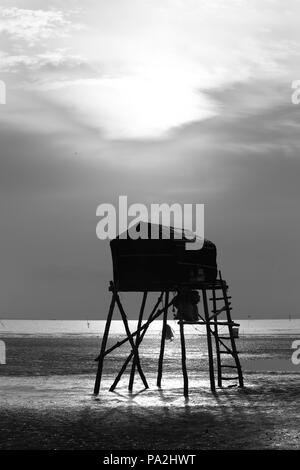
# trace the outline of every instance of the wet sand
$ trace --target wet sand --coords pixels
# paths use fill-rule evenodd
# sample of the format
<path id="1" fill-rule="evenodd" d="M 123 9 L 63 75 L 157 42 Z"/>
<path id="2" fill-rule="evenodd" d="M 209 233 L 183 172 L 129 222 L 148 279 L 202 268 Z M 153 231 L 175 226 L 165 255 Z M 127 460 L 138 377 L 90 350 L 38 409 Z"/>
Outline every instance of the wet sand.
<path id="1" fill-rule="evenodd" d="M 1 449 L 195 449 L 300 449 L 300 407 L 299 376 L 291 374 L 270 374 L 256 375 L 250 374 L 245 377 L 247 386 L 244 390 L 236 388 L 223 389 L 212 395 L 208 387 L 207 378 L 193 380 L 191 384 L 190 396 L 187 401 L 182 395 L 182 385 L 177 377 L 168 377 L 167 386 L 159 391 L 154 385 L 156 377 L 152 377 L 151 389 L 139 393 L 140 385 L 136 384 L 136 391 L 129 395 L 126 382 L 114 393 L 106 391 L 109 383 L 105 381 L 103 390 L 98 400 L 91 396 L 93 377 L 89 375 L 72 376 L 30 377 L 19 378 L 9 377 L 1 378 L 0 385 L 0 417 Z"/>
<path id="2" fill-rule="evenodd" d="M 136 378 L 133 394 L 128 393 L 128 372 L 124 377 L 114 393 L 107 391 L 130 349 L 121 347 L 105 361 L 103 380 L 100 396 L 95 399 L 92 394 L 97 364 L 93 361 L 99 350 L 99 338 L 73 337 L 6 337 L 7 364 L 0 367 L 0 449 L 144 449 L 149 450 L 178 449 L 300 449 L 300 366 L 291 367 L 291 345 L 293 338 L 287 336 L 241 337 L 238 341 L 246 388 L 225 388 L 212 395 L 209 386 L 206 338 L 197 334 L 187 339 L 187 359 L 190 382 L 190 395 L 188 401 L 183 397 L 180 349 L 180 342 L 177 335 L 174 342 L 166 344 L 162 389 L 156 388 L 156 376 L 160 339 L 157 335 L 145 339 L 140 353 L 142 365 L 150 386 L 148 390 L 143 391 L 140 379 Z M 111 339 L 112 343 L 118 340 L 117 336 Z"/>

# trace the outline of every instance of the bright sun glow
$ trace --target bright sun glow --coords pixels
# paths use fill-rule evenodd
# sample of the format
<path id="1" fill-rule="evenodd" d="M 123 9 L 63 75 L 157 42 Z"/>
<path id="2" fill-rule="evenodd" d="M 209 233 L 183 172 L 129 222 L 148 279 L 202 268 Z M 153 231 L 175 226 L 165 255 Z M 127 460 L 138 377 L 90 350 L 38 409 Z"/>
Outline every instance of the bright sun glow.
<path id="1" fill-rule="evenodd" d="M 204 94 L 197 90 L 196 80 L 191 80 L 191 76 L 181 72 L 180 68 L 173 68 L 153 67 L 154 73 L 149 70 L 139 70 L 135 73 L 129 75 L 116 78 L 90 79 L 73 81 L 72 83 L 56 84 L 55 89 L 55 95 L 60 94 L 62 99 L 79 108 L 92 125 L 101 127 L 107 138 L 154 138 L 164 136 L 166 132 L 175 127 L 214 115 L 216 111 L 215 105 Z"/>

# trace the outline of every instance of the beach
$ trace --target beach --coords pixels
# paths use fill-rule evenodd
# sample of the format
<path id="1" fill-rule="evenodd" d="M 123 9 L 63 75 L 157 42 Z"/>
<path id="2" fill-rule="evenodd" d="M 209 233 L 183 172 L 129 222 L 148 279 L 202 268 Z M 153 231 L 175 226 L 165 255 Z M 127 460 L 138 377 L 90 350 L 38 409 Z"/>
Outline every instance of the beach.
<path id="1" fill-rule="evenodd" d="M 300 367 L 291 363 L 291 342 L 300 336 L 282 335 L 242 335 L 237 341 L 244 373 L 245 389 L 234 387 L 218 389 L 214 395 L 210 391 L 205 337 L 194 331 L 187 339 L 187 359 L 190 383 L 190 392 L 188 400 L 183 397 L 179 337 L 175 334 L 175 340 L 166 344 L 162 389 L 156 388 L 156 374 L 160 339 L 158 335 L 146 336 L 141 352 L 141 362 L 150 387 L 145 391 L 137 374 L 132 394 L 128 392 L 128 371 L 114 393 L 107 391 L 129 351 L 128 346 L 123 347 L 107 358 L 99 397 L 93 397 L 93 387 L 97 364 L 94 360 L 99 350 L 99 338 L 80 334 L 63 336 L 8 335 L 5 339 L 7 350 L 7 364 L 0 367 L 0 449 L 144 449 L 148 450 L 185 449 L 300 449 L 300 396 L 299 392 L 300 376 Z M 110 339 L 111 344 L 121 338 L 119 334 Z"/>

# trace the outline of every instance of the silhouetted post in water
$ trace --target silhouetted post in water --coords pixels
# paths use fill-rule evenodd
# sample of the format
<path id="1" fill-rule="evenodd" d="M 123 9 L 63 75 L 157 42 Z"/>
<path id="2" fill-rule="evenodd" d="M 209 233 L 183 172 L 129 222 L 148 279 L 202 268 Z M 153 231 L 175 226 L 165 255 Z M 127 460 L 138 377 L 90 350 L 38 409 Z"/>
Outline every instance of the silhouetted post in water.
<path id="1" fill-rule="evenodd" d="M 137 328 L 136 343 L 135 341 L 136 348 L 138 348 L 140 336 L 140 329 L 142 325 L 142 321 L 146 302 L 147 296 L 147 292 L 144 292 L 143 296 L 142 303 L 139 315 L 139 318 Z M 134 356 L 133 360 L 130 377 L 128 389 L 132 392 L 133 387 L 136 364 L 136 360 Z"/>
<path id="2" fill-rule="evenodd" d="M 139 358 L 138 349 L 138 345 L 135 345 L 129 328 L 127 318 L 119 298 L 119 296 L 116 292 L 116 302 L 118 306 L 124 325 L 128 338 L 132 348 L 133 354 L 134 359 L 139 373 L 142 380 L 144 384 L 145 388 L 149 388 L 148 384 L 141 367 Z"/>
<path id="3" fill-rule="evenodd" d="M 141 343 L 147 331 L 147 330 L 151 323 L 155 319 L 162 313 L 164 309 L 160 309 L 159 311 L 156 311 L 163 298 L 163 292 L 162 292 L 155 305 L 150 315 L 148 320 L 141 328 L 142 333 L 140 337 L 139 342 L 137 346 Z M 129 363 L 133 356 L 133 352 L 131 350 L 131 352 L 125 361 L 114 382 L 110 388 L 110 391 L 114 391 L 116 387 L 127 367 Z M 128 340 L 128 338 L 125 338 L 127 339 L 119 343 L 124 345 L 124 342 Z M 116 344 L 115 347 L 111 348 L 112 351 L 114 349 L 119 346 L 117 346 Z"/>
<path id="4" fill-rule="evenodd" d="M 167 318 L 168 310 L 169 296 L 169 292 L 167 291 L 165 295 L 165 305 L 163 319 L 161 342 L 160 353 L 158 366 L 157 385 L 159 387 L 161 387 L 161 383 L 163 368 L 164 351 L 165 347 L 166 333 Z"/>
<path id="5" fill-rule="evenodd" d="M 220 348 L 220 344 L 218 340 L 218 326 L 217 315 L 218 314 L 214 313 L 214 330 L 215 346 L 216 350 L 217 366 L 217 379 L 218 387 L 222 387 L 222 376 L 221 367 Z M 216 293 L 215 288 L 213 288 L 212 292 L 213 298 L 212 296 L 213 305 L 213 309 L 215 313 L 217 310 L 217 306 Z"/>
<path id="6" fill-rule="evenodd" d="M 209 369 L 210 379 L 211 391 L 215 391 L 214 367 L 213 362 L 213 353 L 211 337 L 210 321 L 208 307 L 206 291 L 205 289 L 202 289 L 204 311 L 206 324 L 207 338 L 208 353 L 209 361 Z"/>
<path id="7" fill-rule="evenodd" d="M 184 328 L 184 324 L 182 319 L 180 320 L 179 321 L 180 329 L 181 343 L 182 363 L 182 368 L 184 383 L 184 396 L 188 397 L 188 377 L 186 365 L 186 349 L 185 345 Z"/>
<path id="8" fill-rule="evenodd" d="M 100 387 L 102 375 L 104 358 L 105 356 L 105 351 L 109 332 L 113 313 L 115 305 L 116 300 L 115 293 L 113 293 L 108 315 L 102 340 L 100 354 L 98 360 L 98 365 L 97 372 L 94 389 L 94 394 L 97 395 L 99 394 Z"/>
<path id="9" fill-rule="evenodd" d="M 148 328 L 150 323 L 155 319 L 162 313 L 164 309 L 161 309 L 159 312 L 155 313 L 158 306 L 161 303 L 162 299 L 163 293 L 162 293 L 158 301 L 149 318 L 145 324 L 141 326 L 140 330 L 144 333 Z M 127 337 L 120 341 L 119 341 L 110 348 L 105 351 L 104 356 L 108 355 L 109 354 L 116 349 L 126 343 L 130 339 Z M 137 330 L 131 334 L 132 338 L 136 336 L 138 332 L 138 330 Z M 96 361 L 100 360 L 99 359 L 99 355 L 95 360 Z M 169 306 L 171 305 L 169 302 Z"/>

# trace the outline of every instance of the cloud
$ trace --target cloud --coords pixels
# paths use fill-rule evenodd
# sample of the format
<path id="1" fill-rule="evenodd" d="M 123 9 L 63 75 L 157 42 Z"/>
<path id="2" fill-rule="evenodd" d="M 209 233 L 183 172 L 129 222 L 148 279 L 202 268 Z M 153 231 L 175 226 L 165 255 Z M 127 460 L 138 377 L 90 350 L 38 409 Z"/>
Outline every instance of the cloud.
<path id="1" fill-rule="evenodd" d="M 23 73 L 26 72 L 43 72 L 41 73 L 58 70 L 61 74 L 63 71 L 83 68 L 87 66 L 86 61 L 78 55 L 68 54 L 67 49 L 58 49 L 47 52 L 28 55 L 24 54 L 20 55 L 12 55 L 5 53 L 0 53 L 1 60 L 0 69 L 3 72 Z"/>
<path id="2" fill-rule="evenodd" d="M 281 83 L 297 78 L 297 59 L 300 40 L 296 20 L 299 6 L 292 0 L 287 8 L 283 9 L 280 1 L 252 1 L 238 0 L 199 2 L 193 0 L 179 1 L 143 2 L 135 0 L 108 2 L 88 0 L 80 16 L 81 27 L 76 21 L 72 10 L 28 10 L 12 8 L 1 9 L 0 29 L 15 40 L 18 53 L 14 50 L 2 55 L 2 71 L 20 75 L 11 79 L 11 85 L 23 86 L 47 94 L 57 105 L 72 108 L 84 125 L 99 129 L 109 139 L 164 139 L 181 127 L 194 122 L 202 121 L 223 113 L 224 109 L 215 97 L 215 92 L 239 84 L 268 80 Z M 261 107 L 268 106 L 267 97 L 259 96 Z"/>
<path id="3" fill-rule="evenodd" d="M 58 10 L 39 10 L 21 9 L 14 7 L 10 8 L 0 8 L 0 33 L 6 33 L 11 39 L 25 41 L 31 45 L 35 44 L 39 41 L 49 39 L 55 37 L 65 37 L 73 30 L 81 27 L 77 24 L 72 24 L 70 20 L 68 20 L 63 12 Z"/>
<path id="4" fill-rule="evenodd" d="M 164 77 L 151 77 L 128 76 L 120 78 L 106 78 L 84 79 L 43 84 L 41 89 L 47 91 L 49 96 L 74 108 L 83 121 L 92 127 L 101 129 L 106 138 L 113 139 L 126 138 L 130 139 L 157 138 L 164 137 L 169 130 L 178 126 L 214 115 L 215 111 L 213 103 L 204 95 L 192 89 L 183 82 L 178 82 L 176 78 L 170 81 Z"/>
<path id="5" fill-rule="evenodd" d="M 50 95 L 47 101 L 44 95 L 27 91 L 29 101 L 22 103 L 21 117 L 25 116 L 30 125 L 24 129 L 14 113 L 7 128 L 1 123 L 0 198 L 3 256 L 0 273 L 3 290 L 0 307 L 3 316 L 41 318 L 104 318 L 108 307 L 107 284 L 112 275 L 109 244 L 96 239 L 96 207 L 103 202 L 117 204 L 119 194 L 127 194 L 129 203 L 139 202 L 147 204 L 154 202 L 205 203 L 206 236 L 217 243 L 219 265 L 233 292 L 236 318 L 249 314 L 268 317 L 283 316 L 286 311 L 294 311 L 298 301 L 297 273 L 299 256 L 295 250 L 300 234 L 298 211 L 299 193 L 298 175 L 300 170 L 298 108 L 290 104 L 284 86 L 279 86 L 276 81 L 252 82 L 211 91 L 211 99 L 217 102 L 223 112 L 211 118 L 183 126 L 166 139 L 142 139 L 106 140 L 83 125 L 73 109 L 56 105 Z M 273 295 L 278 290 L 289 292 L 288 298 Z M 257 96 L 266 96 L 264 108 Z M 257 295 L 249 297 L 249 284 Z M 15 97 L 16 103 L 20 105 L 20 97 Z M 99 313 L 99 298 L 103 309 Z M 14 104 L 9 101 L 7 111 Z"/>
<path id="6" fill-rule="evenodd" d="M 112 276 L 109 244 L 96 239 L 96 207 L 103 202 L 117 203 L 119 194 L 127 194 L 129 203 L 205 203 L 205 234 L 217 244 L 219 265 L 233 292 L 236 318 L 248 315 L 281 316 L 294 311 L 298 304 L 299 228 L 299 107 L 291 104 L 291 81 L 298 78 L 299 17 L 297 4 L 293 1 L 283 5 L 282 1 L 230 1 L 164 0 L 149 2 L 126 0 L 112 2 L 87 0 L 80 19 L 87 27 L 73 30 L 74 19 L 67 9 L 50 21 L 37 10 L 22 23 L 20 13 L 15 15 L 20 24 L 17 31 L 13 14 L 2 33 L 2 79 L 7 79 L 7 105 L 0 108 L 1 172 L 1 242 L 4 249 L 0 270 L 2 290 L 0 309 L 3 318 L 7 313 L 27 317 L 104 318 L 108 301 L 107 282 Z M 288 292 L 287 296 L 277 296 L 274 292 Z M 30 17 L 34 20 L 32 25 L 24 26 Z M 256 296 L 249 296 L 249 284 Z M 99 313 L 99 298 L 103 308 Z"/>

